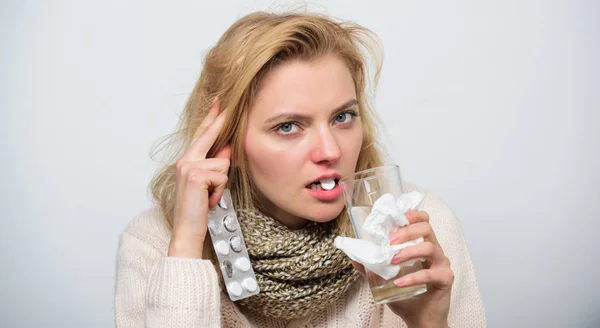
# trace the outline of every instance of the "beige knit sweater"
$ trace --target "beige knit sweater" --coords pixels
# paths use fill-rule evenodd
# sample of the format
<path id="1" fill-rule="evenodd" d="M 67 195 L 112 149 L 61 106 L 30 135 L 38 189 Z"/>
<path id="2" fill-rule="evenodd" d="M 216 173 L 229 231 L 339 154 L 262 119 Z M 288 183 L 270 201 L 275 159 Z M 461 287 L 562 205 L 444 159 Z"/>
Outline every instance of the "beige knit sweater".
<path id="1" fill-rule="evenodd" d="M 166 257 L 171 233 L 158 208 L 152 208 L 135 217 L 122 234 L 118 251 L 115 301 L 116 327 L 275 327 L 406 327 L 405 323 L 385 305 L 375 305 L 367 283 L 364 279 L 354 285 L 333 304 L 306 318 L 290 320 L 259 317 L 243 312 L 232 302 L 221 288 L 215 268 L 209 260 Z M 431 224 L 446 255 L 450 259 L 455 278 L 452 293 L 449 321 L 449 327 L 481 328 L 486 326 L 485 315 L 472 262 L 459 224 L 454 214 L 444 202 L 430 192 L 419 190 L 426 195 L 419 209 L 429 212 Z M 405 191 L 415 190 L 415 186 L 405 185 Z"/>

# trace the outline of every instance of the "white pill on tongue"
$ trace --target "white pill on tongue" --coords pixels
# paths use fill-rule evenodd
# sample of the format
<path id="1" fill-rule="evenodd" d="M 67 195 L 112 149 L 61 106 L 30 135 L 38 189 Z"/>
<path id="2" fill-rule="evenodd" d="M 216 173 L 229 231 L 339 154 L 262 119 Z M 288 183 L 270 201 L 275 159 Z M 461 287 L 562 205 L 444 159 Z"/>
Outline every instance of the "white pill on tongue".
<path id="1" fill-rule="evenodd" d="M 335 187 L 335 183 L 336 184 L 334 179 L 328 179 L 326 180 L 320 180 L 320 184 L 322 188 L 322 189 L 327 190 L 331 190 Z"/>

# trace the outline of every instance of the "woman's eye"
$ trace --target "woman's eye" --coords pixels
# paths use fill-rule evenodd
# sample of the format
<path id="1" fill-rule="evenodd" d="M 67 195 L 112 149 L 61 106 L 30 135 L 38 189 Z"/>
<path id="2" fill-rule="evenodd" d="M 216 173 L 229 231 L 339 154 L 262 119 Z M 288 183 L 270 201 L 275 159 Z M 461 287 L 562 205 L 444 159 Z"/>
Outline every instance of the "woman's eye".
<path id="1" fill-rule="evenodd" d="M 338 115 L 335 120 L 338 123 L 345 123 L 350 121 L 353 117 L 352 113 L 346 112 Z"/>
<path id="2" fill-rule="evenodd" d="M 278 131 L 282 132 L 284 134 L 289 134 L 297 131 L 297 125 L 294 123 L 284 123 L 279 126 Z"/>

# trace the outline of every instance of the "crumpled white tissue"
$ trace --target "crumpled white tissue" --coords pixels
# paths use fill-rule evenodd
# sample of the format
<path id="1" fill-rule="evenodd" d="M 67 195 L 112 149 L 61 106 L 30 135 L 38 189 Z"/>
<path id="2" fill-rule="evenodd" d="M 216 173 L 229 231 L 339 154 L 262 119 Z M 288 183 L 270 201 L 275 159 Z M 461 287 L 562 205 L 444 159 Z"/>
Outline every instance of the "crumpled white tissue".
<path id="1" fill-rule="evenodd" d="M 362 227 L 364 233 L 368 234 L 371 240 L 350 238 L 340 236 L 336 237 L 334 243 L 335 247 L 345 252 L 352 260 L 362 264 L 367 269 L 385 279 L 392 279 L 398 274 L 401 264 L 391 264 L 391 260 L 396 253 L 402 249 L 423 242 L 423 238 L 420 238 L 396 245 L 390 245 L 389 235 L 399 227 L 405 226 L 410 223 L 404 214 L 409 210 L 415 210 L 422 201 L 424 197 L 420 192 L 412 191 L 401 195 L 398 199 L 394 199 L 393 195 L 388 193 L 381 196 L 376 200 Z M 402 265 L 413 265 L 418 259 L 402 263 Z"/>

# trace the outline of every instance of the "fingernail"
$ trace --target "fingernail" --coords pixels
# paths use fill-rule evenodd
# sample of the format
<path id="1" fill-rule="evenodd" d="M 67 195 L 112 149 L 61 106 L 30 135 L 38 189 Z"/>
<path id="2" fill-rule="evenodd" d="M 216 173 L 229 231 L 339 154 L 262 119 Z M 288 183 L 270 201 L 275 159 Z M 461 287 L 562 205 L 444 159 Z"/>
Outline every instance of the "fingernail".
<path id="1" fill-rule="evenodd" d="M 394 255 L 391 261 L 392 264 L 397 264 L 401 262 L 399 261 L 401 257 L 400 253 L 398 253 Z"/>
<path id="2" fill-rule="evenodd" d="M 390 241 L 391 242 L 394 238 L 395 240 L 396 235 L 396 232 L 393 232 L 389 234 L 388 237 Z"/>
<path id="3" fill-rule="evenodd" d="M 390 236 L 390 244 L 393 245 L 400 239 L 400 234 L 396 233 L 392 233 Z"/>
<path id="4" fill-rule="evenodd" d="M 406 283 L 406 279 L 402 278 L 400 278 L 396 280 L 395 279 L 394 283 L 396 286 L 401 287 L 405 285 Z"/>

